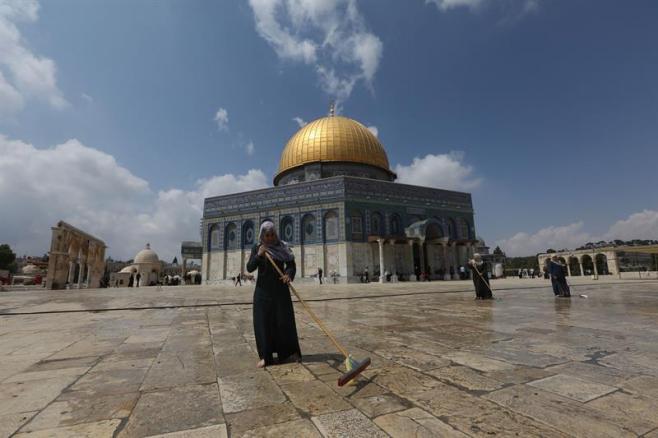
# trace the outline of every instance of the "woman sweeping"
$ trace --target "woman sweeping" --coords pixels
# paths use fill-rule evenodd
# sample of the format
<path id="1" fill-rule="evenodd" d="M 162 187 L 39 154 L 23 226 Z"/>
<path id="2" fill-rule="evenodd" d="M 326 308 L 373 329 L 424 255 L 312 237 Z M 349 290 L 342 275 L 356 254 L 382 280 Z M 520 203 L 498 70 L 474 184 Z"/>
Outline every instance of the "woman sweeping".
<path id="1" fill-rule="evenodd" d="M 476 253 L 471 261 L 468 262 L 473 272 L 473 279 L 476 295 L 476 299 L 493 299 L 492 293 L 490 287 L 489 280 L 487 276 L 488 268 L 487 262 L 483 261 L 480 255 Z"/>
<path id="2" fill-rule="evenodd" d="M 256 367 L 261 368 L 274 364 L 274 356 L 275 352 L 279 363 L 295 361 L 301 361 L 301 353 L 298 340 L 293 308 L 288 285 L 294 278 L 296 271 L 294 256 L 287 244 L 279 239 L 272 222 L 266 221 L 260 226 L 259 243 L 253 247 L 247 266 L 248 273 L 258 269 L 258 275 L 253 302 L 253 317 L 255 337 L 260 360 Z M 285 275 L 280 276 L 266 257 L 266 251 Z"/>

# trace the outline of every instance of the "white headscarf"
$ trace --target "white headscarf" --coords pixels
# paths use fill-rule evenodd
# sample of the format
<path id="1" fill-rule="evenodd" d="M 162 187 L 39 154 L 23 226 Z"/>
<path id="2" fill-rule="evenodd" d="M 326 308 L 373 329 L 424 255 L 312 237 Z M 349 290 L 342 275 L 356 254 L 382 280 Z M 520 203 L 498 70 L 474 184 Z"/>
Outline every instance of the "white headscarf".
<path id="1" fill-rule="evenodd" d="M 276 242 L 270 245 L 266 245 L 266 249 L 272 258 L 278 261 L 285 262 L 290 262 L 294 260 L 294 256 L 287 243 L 281 240 L 276 232 L 273 222 L 269 221 L 265 221 L 260 225 L 259 240 L 260 244 L 264 245 L 263 238 L 265 232 L 273 232 L 276 237 Z"/>

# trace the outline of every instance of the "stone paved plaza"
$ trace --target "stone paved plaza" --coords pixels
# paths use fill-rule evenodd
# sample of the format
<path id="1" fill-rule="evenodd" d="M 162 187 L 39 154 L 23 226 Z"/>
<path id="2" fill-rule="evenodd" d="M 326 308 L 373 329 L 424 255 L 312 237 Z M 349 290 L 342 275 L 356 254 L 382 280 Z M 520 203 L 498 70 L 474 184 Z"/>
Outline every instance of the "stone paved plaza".
<path id="1" fill-rule="evenodd" d="M 658 436 L 658 282 L 573 279 L 573 299 L 555 299 L 545 280 L 505 280 L 494 282 L 497 300 L 486 302 L 474 301 L 469 282 L 318 286 L 298 284 L 299 291 L 314 301 L 310 304 L 357 358 L 372 357 L 372 365 L 354 386 L 336 387 L 336 379 L 342 370 L 341 358 L 297 303 L 295 307 L 304 363 L 257 369 L 250 303 L 253 286 L 152 288 L 73 291 L 0 292 L 0 436 L 33 437 L 87 436 L 92 437 L 352 436 L 437 437 L 489 436 L 596 437 Z"/>

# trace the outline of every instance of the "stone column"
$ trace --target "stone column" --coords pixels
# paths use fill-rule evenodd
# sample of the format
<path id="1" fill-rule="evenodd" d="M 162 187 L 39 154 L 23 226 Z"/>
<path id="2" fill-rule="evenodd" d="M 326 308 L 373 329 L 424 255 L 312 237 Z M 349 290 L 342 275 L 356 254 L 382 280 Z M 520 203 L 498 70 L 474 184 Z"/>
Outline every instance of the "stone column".
<path id="1" fill-rule="evenodd" d="M 380 238 L 378 239 L 377 239 L 379 251 L 379 268 L 380 272 L 379 279 L 379 283 L 384 283 L 385 281 L 384 274 L 385 270 L 384 263 L 384 240 Z"/>
<path id="2" fill-rule="evenodd" d="M 425 264 L 425 257 L 424 242 L 422 239 L 419 243 L 419 266 L 421 273 L 425 272 L 426 267 Z"/>
<path id="3" fill-rule="evenodd" d="M 84 275 L 84 271 L 86 264 L 87 263 L 80 262 L 79 265 L 78 285 L 78 289 L 81 289 L 83 281 L 82 280 Z"/>
<path id="4" fill-rule="evenodd" d="M 584 274 L 584 270 L 582 262 L 582 258 L 581 260 L 580 258 L 578 259 L 579 265 L 581 276 L 582 276 L 586 275 Z"/>
<path id="5" fill-rule="evenodd" d="M 453 280 L 458 280 L 459 278 L 459 271 L 458 260 L 459 254 L 457 251 L 457 244 L 458 243 L 454 242 L 450 244 L 451 251 L 450 249 L 450 263 L 455 271 L 455 272 L 452 277 Z"/>
<path id="6" fill-rule="evenodd" d="M 89 257 L 87 260 L 87 273 L 86 277 L 85 282 L 86 287 L 89 288 L 91 283 L 91 278 L 92 270 L 94 265 L 93 260 L 90 264 Z"/>
<path id="7" fill-rule="evenodd" d="M 75 261 L 73 260 L 71 261 L 69 261 L 69 271 L 67 279 L 67 284 L 69 284 L 69 288 L 72 282 L 73 282 L 75 270 Z"/>
<path id="8" fill-rule="evenodd" d="M 444 276 L 443 280 L 450 280 L 450 276 L 449 271 L 450 263 L 448 259 L 448 246 L 447 242 L 442 242 L 441 244 L 443 255 L 443 262 Z"/>
<path id="9" fill-rule="evenodd" d="M 410 251 L 411 268 L 410 270 L 409 281 L 414 282 L 416 281 L 415 272 L 414 255 L 413 251 L 413 247 L 414 241 L 412 240 L 408 240 Z"/>
<path id="10" fill-rule="evenodd" d="M 567 273 L 570 278 L 572 276 L 570 264 L 568 259 L 567 261 Z"/>
<path id="11" fill-rule="evenodd" d="M 594 255 L 592 258 L 593 266 L 593 270 L 594 274 L 593 278 L 596 279 L 598 279 L 598 271 L 597 267 L 596 258 Z"/>

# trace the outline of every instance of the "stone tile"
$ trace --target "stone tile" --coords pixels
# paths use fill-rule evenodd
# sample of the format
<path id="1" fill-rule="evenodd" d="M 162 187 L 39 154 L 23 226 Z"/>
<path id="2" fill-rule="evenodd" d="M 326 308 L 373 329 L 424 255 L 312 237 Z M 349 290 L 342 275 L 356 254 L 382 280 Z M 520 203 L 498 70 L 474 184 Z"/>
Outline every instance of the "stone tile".
<path id="1" fill-rule="evenodd" d="M 286 364 L 277 366 L 267 367 L 267 371 L 270 373 L 277 384 L 282 385 L 290 383 L 303 382 L 315 380 L 315 378 L 302 364 L 294 363 L 292 364 Z"/>
<path id="2" fill-rule="evenodd" d="M 300 415 L 290 402 L 284 402 L 282 403 L 239 412 L 226 414 L 226 419 L 230 429 L 232 436 L 240 436 L 246 431 L 299 419 Z"/>
<path id="3" fill-rule="evenodd" d="M 386 370 L 372 377 L 372 381 L 394 393 L 402 396 L 415 394 L 442 385 L 434 377 L 426 375 L 417 371 L 400 367 Z"/>
<path id="4" fill-rule="evenodd" d="M 97 422 L 101 420 L 120 419 L 129 416 L 139 397 L 139 393 L 131 393 L 91 397 L 83 393 L 76 397 L 69 392 L 70 399 L 65 401 L 55 401 L 49 405 L 31 420 L 27 425 L 22 428 L 23 432 L 63 427 L 83 423 Z"/>
<path id="5" fill-rule="evenodd" d="M 509 370 L 515 368 L 512 364 L 498 360 L 493 359 L 474 353 L 457 351 L 444 355 L 444 357 L 458 364 L 466 366 L 480 371 L 487 372 Z"/>
<path id="6" fill-rule="evenodd" d="M 559 395 L 581 402 L 586 402 L 610 393 L 615 391 L 619 388 L 591 382 L 571 376 L 562 374 L 557 375 L 534 381 L 528 383 L 528 385 L 558 394 Z"/>
<path id="7" fill-rule="evenodd" d="M 370 418 L 374 418 L 389 413 L 403 410 L 410 407 L 410 403 L 390 393 L 366 397 L 352 398 L 351 401 L 353 405 L 363 413 Z"/>
<path id="8" fill-rule="evenodd" d="M 414 408 L 386 415 L 381 416 L 375 419 L 374 423 L 391 436 L 396 437 L 406 437 L 429 438 L 439 437 L 452 438 L 466 438 L 466 435 L 443 422 L 426 412 L 418 408 Z"/>
<path id="9" fill-rule="evenodd" d="M 218 381 L 224 412 L 229 413 L 237 412 L 248 409 L 252 409 L 285 402 L 286 398 L 279 388 L 274 382 L 271 376 L 265 370 L 259 370 L 254 373 L 246 373 L 218 378 Z"/>
<path id="10" fill-rule="evenodd" d="M 93 423 L 84 423 L 67 427 L 57 428 L 25 433 L 19 433 L 13 436 L 16 438 L 67 438 L 73 437 L 80 438 L 112 438 L 121 421 L 119 420 L 107 420 Z"/>
<path id="11" fill-rule="evenodd" d="M 635 434 L 612 422 L 603 414 L 582 404 L 560 396 L 524 385 L 517 385 L 512 387 L 499 390 L 483 397 L 511 410 L 551 426 L 568 435 L 590 438 L 616 438 L 637 436 Z"/>
<path id="12" fill-rule="evenodd" d="M 628 429 L 640 435 L 649 432 L 658 426 L 658 401 L 656 400 L 636 395 L 616 392 L 592 401 L 587 404 L 588 407 L 600 411 L 607 419 Z"/>
<path id="13" fill-rule="evenodd" d="M 137 392 L 140 387 L 148 369 L 144 368 L 133 368 L 127 369 L 110 370 L 105 372 L 89 372 L 74 383 L 67 391 L 86 391 L 101 394 L 115 394 Z"/>
<path id="14" fill-rule="evenodd" d="M 91 369 L 91 372 L 101 372 L 117 370 L 137 368 L 149 368 L 153 364 L 155 357 L 148 358 L 130 359 L 116 360 L 119 358 L 113 357 L 116 355 L 111 355 L 111 356 L 104 358 Z"/>
<path id="15" fill-rule="evenodd" d="M 193 429 L 150 436 L 149 438 L 228 438 L 228 432 L 225 424 L 216 425 Z"/>
<path id="16" fill-rule="evenodd" d="M 280 437 L 311 438 L 323 438 L 311 421 L 304 419 L 289 422 L 277 424 L 272 426 L 267 426 L 250 430 L 238 436 L 244 438 L 250 438 L 267 437 L 276 438 Z"/>
<path id="17" fill-rule="evenodd" d="M 211 383 L 216 380 L 216 374 L 214 360 L 211 351 L 192 350 L 184 353 L 179 353 L 165 352 L 161 353 L 153 363 L 147 374 L 141 387 L 141 391 L 147 391 L 191 384 L 200 384 Z"/>
<path id="18" fill-rule="evenodd" d="M 492 407 L 477 415 L 473 415 L 472 412 L 459 412 L 442 419 L 452 426 L 468 435 L 478 437 L 507 436 L 512 436 L 542 438 L 566 438 L 570 436 L 555 429 L 541 422 L 499 407 Z"/>
<path id="19" fill-rule="evenodd" d="M 502 388 L 503 384 L 491 378 L 484 376 L 470 368 L 462 366 L 450 366 L 428 371 L 426 373 L 434 376 L 441 381 L 462 387 L 468 390 L 477 391 L 491 391 Z"/>
<path id="20" fill-rule="evenodd" d="M 46 359 L 38 362 L 24 371 L 27 372 L 36 372 L 56 370 L 70 368 L 79 368 L 84 367 L 88 368 L 94 364 L 101 356 L 89 356 L 87 357 L 82 357 L 67 359 Z"/>
<path id="21" fill-rule="evenodd" d="M 658 378 L 651 376 L 639 376 L 627 380 L 620 383 L 620 386 L 625 390 L 637 394 L 641 394 L 654 399 L 658 399 Z"/>
<path id="22" fill-rule="evenodd" d="M 428 354 L 409 348 L 402 346 L 401 347 L 393 348 L 379 349 L 373 352 L 387 359 L 407 367 L 420 371 L 428 370 L 446 366 L 451 362 L 447 359 Z"/>
<path id="23" fill-rule="evenodd" d="M 584 380 L 612 386 L 618 386 L 635 374 L 630 373 L 618 370 L 614 368 L 607 367 L 590 363 L 576 362 L 570 362 L 563 364 L 549 367 L 545 369 L 552 374 L 563 374 L 577 377 Z"/>
<path id="24" fill-rule="evenodd" d="M 325 438 L 342 437 L 346 437 L 353 436 L 358 437 L 362 436 L 387 438 L 389 436 L 360 412 L 354 408 L 349 410 L 340 411 L 312 417 L 312 421 Z"/>
<path id="25" fill-rule="evenodd" d="M 90 367 L 84 367 L 80 368 L 66 368 L 43 371 L 24 372 L 16 374 L 2 382 L 6 383 L 25 382 L 29 381 L 65 377 L 79 377 L 88 371 Z"/>
<path id="26" fill-rule="evenodd" d="M 30 380 L 25 382 L 9 383 L 0 384 L 0 415 L 15 413 L 28 412 L 42 409 L 58 396 L 61 392 L 75 380 L 78 376 L 66 376 L 57 378 L 37 380 Z"/>
<path id="27" fill-rule="evenodd" d="M 193 385 L 176 387 L 161 391 L 143 393 L 134 408 L 125 427 L 118 436 L 122 437 L 147 436 L 211 426 L 223 423 L 223 418 L 218 389 L 216 383 L 206 385 Z"/>
<path id="28" fill-rule="evenodd" d="M 301 382 L 282 385 L 281 388 L 286 394 L 293 404 L 299 409 L 311 415 L 316 415 L 331 412 L 348 409 L 352 407 L 323 383 L 318 381 L 310 381 L 308 382 Z"/>
<path id="29" fill-rule="evenodd" d="M 0 416 L 0 437 L 9 437 L 15 432 L 24 424 L 32 418 L 38 411 L 28 412 L 8 414 Z"/>

